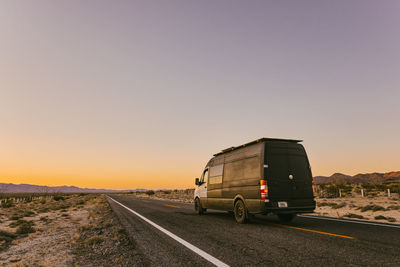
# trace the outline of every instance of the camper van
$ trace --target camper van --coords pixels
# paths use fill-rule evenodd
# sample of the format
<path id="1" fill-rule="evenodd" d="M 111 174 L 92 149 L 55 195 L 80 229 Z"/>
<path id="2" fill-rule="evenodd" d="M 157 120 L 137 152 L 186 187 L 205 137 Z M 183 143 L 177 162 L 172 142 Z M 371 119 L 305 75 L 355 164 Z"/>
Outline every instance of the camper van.
<path id="1" fill-rule="evenodd" d="M 202 214 L 208 209 L 224 210 L 234 214 L 235 220 L 239 223 L 245 223 L 251 214 L 267 214 L 272 213 L 277 215 L 281 221 L 290 222 L 298 213 L 310 213 L 314 211 L 315 207 L 314 188 L 311 169 L 306 152 L 299 140 L 293 140 L 270 138 L 262 138 L 240 146 L 225 149 L 213 156 L 207 164 L 200 178 L 195 179 L 196 186 L 194 196 L 195 210 L 196 214 Z"/>

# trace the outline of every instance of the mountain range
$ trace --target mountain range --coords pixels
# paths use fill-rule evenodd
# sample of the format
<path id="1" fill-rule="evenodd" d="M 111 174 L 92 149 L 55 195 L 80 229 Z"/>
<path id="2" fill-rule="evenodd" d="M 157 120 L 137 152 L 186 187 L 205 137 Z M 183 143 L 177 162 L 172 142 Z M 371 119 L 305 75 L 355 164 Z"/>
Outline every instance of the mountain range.
<path id="1" fill-rule="evenodd" d="M 101 189 L 80 188 L 73 186 L 56 186 L 54 187 L 24 184 L 0 183 L 0 193 L 54 193 L 58 192 L 61 193 L 113 193 L 124 192 L 141 191 L 145 191 L 145 189 L 123 190 Z"/>
<path id="2" fill-rule="evenodd" d="M 380 173 L 376 173 L 359 174 L 352 176 L 340 173 L 335 173 L 330 176 L 315 176 L 314 179 L 315 184 L 336 183 L 361 183 L 368 182 L 372 183 L 393 182 L 400 181 L 400 171 L 392 171 L 394 172 Z"/>
<path id="3" fill-rule="evenodd" d="M 99 189 L 81 188 L 73 186 L 56 186 L 54 187 L 24 184 L 0 183 L 0 193 L 71 193 L 116 193 L 121 192 L 144 191 L 147 189 L 120 190 L 104 189 Z M 393 182 L 400 182 L 400 171 L 392 171 L 394 172 L 380 173 L 376 173 L 359 174 L 352 176 L 340 173 L 335 173 L 330 176 L 315 176 L 314 179 L 315 184 L 336 183 L 359 183 L 368 182 L 372 183 Z"/>

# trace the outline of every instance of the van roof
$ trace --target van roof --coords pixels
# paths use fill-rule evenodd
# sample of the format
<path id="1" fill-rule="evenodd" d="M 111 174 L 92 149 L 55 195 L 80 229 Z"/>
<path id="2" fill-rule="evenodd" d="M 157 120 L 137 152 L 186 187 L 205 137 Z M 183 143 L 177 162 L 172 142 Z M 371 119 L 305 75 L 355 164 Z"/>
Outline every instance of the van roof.
<path id="1" fill-rule="evenodd" d="M 303 140 L 286 139 L 274 138 L 261 138 L 251 142 L 238 146 L 225 149 L 220 152 L 213 155 L 214 156 L 220 155 L 237 149 L 252 145 L 258 143 L 269 141 L 287 142 L 296 143 L 302 142 Z"/>

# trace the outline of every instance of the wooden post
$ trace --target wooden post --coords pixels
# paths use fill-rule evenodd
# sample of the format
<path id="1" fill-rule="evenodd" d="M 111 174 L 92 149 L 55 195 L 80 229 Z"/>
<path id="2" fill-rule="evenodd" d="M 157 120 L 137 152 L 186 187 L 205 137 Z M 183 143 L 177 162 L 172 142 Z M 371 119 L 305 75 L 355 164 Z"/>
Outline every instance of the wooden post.
<path id="1" fill-rule="evenodd" d="M 387 189 L 388 197 L 391 197 L 391 194 L 390 189 Z"/>
<path id="2" fill-rule="evenodd" d="M 364 189 L 361 189 L 361 196 L 364 197 Z"/>
<path id="3" fill-rule="evenodd" d="M 339 190 L 339 195 L 340 199 L 342 197 L 342 193 L 340 188 Z"/>

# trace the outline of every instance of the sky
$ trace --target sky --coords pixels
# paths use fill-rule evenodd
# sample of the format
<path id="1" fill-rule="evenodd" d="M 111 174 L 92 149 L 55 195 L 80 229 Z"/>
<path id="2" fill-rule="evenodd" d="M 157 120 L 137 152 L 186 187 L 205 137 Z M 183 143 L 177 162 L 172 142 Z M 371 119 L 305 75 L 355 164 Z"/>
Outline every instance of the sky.
<path id="1" fill-rule="evenodd" d="M 330 175 L 336 172 L 350 174 L 395 171 L 400 170 L 400 49 L 400 1 L 347 1 L 235 1 L 231 0 L 205 1 L 146 0 L 140 1 L 4 1 L 0 6 L 0 182 L 46 185 L 73 185 L 83 187 L 122 189 L 145 188 L 194 188 L 194 178 L 199 176 L 211 156 L 223 149 L 264 137 L 303 139 L 312 167 L 313 175 Z"/>

